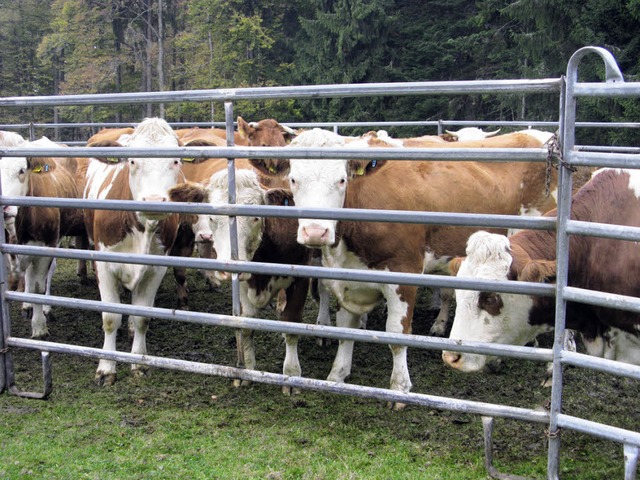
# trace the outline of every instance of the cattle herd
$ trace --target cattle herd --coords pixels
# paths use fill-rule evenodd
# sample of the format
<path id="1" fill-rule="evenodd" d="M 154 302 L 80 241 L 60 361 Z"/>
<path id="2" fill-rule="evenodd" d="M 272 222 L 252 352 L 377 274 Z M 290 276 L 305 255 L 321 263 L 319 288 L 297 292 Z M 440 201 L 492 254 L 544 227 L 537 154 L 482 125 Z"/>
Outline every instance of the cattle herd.
<path id="1" fill-rule="evenodd" d="M 237 204 L 489 214 L 555 216 L 557 173 L 540 162 L 417 161 L 344 159 L 235 159 Z M 555 232 L 505 230 L 437 225 L 242 216 L 237 218 L 239 260 L 411 273 L 446 273 L 468 278 L 554 282 L 555 272 Z M 134 158 L 57 158 L 5 156 L 0 161 L 2 195 L 148 201 L 206 202 L 216 207 L 228 203 L 228 159 Z M 196 251 L 203 257 L 231 260 L 229 217 L 221 216 L 3 205 L 6 241 L 20 244 L 56 247 L 63 237 L 74 236 L 78 245 L 100 251 L 139 254 L 190 256 Z M 234 144 L 251 146 L 359 148 L 546 148 L 554 134 L 531 129 L 505 134 L 469 128 L 439 136 L 391 138 L 384 130 L 350 138 L 322 129 L 295 131 L 271 119 L 248 123 L 239 116 Z M 523 345 L 554 326 L 553 300 L 525 295 L 455 290 L 456 309 L 450 338 Z M 417 293 L 417 286 L 319 279 L 319 289 L 324 295 L 317 321 L 328 324 L 327 295 L 334 295 L 338 305 L 335 322 L 340 327 L 361 328 L 368 313 L 383 301 L 387 309 L 386 331 L 410 334 Z M 640 297 L 634 273 L 640 266 L 636 243 L 589 237 L 571 237 L 569 267 L 569 285 Z M 574 188 L 572 218 L 585 221 L 640 227 L 640 177 L 630 170 L 603 169 Z M 589 354 L 640 365 L 638 314 L 569 303 L 566 327 L 577 331 Z M 102 130 L 86 141 L 88 147 L 133 147 L 226 146 L 225 130 L 200 128 L 173 130 L 164 120 L 150 117 L 133 128 Z M 281 321 L 300 322 L 310 286 L 309 278 L 240 274 L 241 315 L 253 317 L 277 298 Z M 151 307 L 167 267 L 95 261 L 94 268 L 102 301 L 119 303 L 121 287 L 131 292 L 132 305 Z M 47 293 L 55 263 L 49 257 L 28 256 L 6 257 L 12 287 L 39 294 Z M 404 392 L 411 390 L 406 347 L 393 345 L 390 388 Z M 340 340 L 328 381 L 343 382 L 350 376 L 354 341 Z M 461 371 L 480 371 L 488 360 L 483 355 L 443 352 L 444 363 Z M 256 369 L 252 331 L 243 330 L 237 334 L 238 366 Z M 22 309 L 31 320 L 33 338 L 47 337 L 47 306 L 24 304 Z M 145 354 L 149 318 L 133 315 L 128 323 L 133 337 L 132 353 Z M 284 375 L 302 375 L 295 335 L 285 335 Z M 103 312 L 104 350 L 116 350 L 116 333 L 122 322 L 121 314 Z M 32 143 L 11 132 L 0 132 L 0 147 L 58 147 L 45 137 Z M 431 329 L 432 335 L 445 335 L 453 291 L 443 290 L 440 314 Z M 101 386 L 116 381 L 116 362 L 100 359 L 95 379 Z M 178 308 L 189 308 L 184 268 L 175 268 Z M 227 271 L 206 272 L 212 285 L 231 280 Z M 79 261 L 79 276 L 87 276 L 87 267 Z M 134 374 L 144 374 L 144 366 L 132 365 Z"/>

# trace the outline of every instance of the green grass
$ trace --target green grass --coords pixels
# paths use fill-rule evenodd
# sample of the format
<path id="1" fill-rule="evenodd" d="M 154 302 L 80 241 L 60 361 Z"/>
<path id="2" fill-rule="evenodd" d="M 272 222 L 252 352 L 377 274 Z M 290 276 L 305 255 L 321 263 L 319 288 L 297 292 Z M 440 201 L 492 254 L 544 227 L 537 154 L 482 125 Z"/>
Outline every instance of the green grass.
<path id="1" fill-rule="evenodd" d="M 277 386 L 255 384 L 237 390 L 228 379 L 153 368 L 147 378 L 132 378 L 128 365 L 118 364 L 118 381 L 112 387 L 100 388 L 92 383 L 97 360 L 53 354 L 54 391 L 48 401 L 28 400 L 5 393 L 0 396 L 0 478 L 101 479 L 420 479 L 486 479 L 481 420 L 475 416 L 414 406 L 399 412 L 388 411 L 380 401 L 306 391 L 296 397 L 284 397 Z M 528 362 L 505 361 L 498 374 L 464 375 L 444 367 L 437 352 L 409 350 L 409 365 L 414 385 L 413 391 L 532 408 L 543 406 L 551 392 L 538 386 L 545 366 Z M 565 412 L 640 430 L 638 383 L 571 368 L 566 373 Z M 232 330 L 153 320 L 148 338 L 149 354 L 233 365 L 236 357 Z M 547 445 L 544 425 L 496 419 L 494 463 L 501 472 L 546 479 Z M 562 479 L 597 480 L 623 477 L 622 445 L 565 430 L 561 455 Z M 51 340 L 100 347 L 102 340 L 100 315 L 56 309 L 56 320 L 50 324 Z M 392 363 L 387 346 L 357 344 L 351 383 L 386 387 Z M 321 347 L 311 338 L 300 339 L 300 356 L 304 374 L 312 378 L 325 378 L 330 368 L 336 346 Z M 257 332 L 256 339 L 258 367 L 273 372 L 281 371 L 284 348 L 279 334 Z M 190 276 L 192 310 L 229 312 L 228 292 L 206 292 L 198 275 Z M 15 351 L 18 386 L 27 390 L 40 391 L 41 369 L 37 352 Z M 62 262 L 54 282 L 54 294 L 97 299 L 96 287 L 78 287 L 69 262 Z M 174 307 L 173 278 L 168 274 L 158 295 L 157 306 Z M 29 336 L 28 324 L 19 317 L 17 305 L 12 305 L 14 335 Z M 416 316 L 416 331 L 426 333 L 430 325 L 422 297 Z M 369 329 L 381 329 L 384 322 L 383 309 L 377 309 L 370 317 Z M 125 352 L 131 347 L 124 333 L 117 344 Z M 315 303 L 309 302 L 308 322 L 315 320 Z"/>

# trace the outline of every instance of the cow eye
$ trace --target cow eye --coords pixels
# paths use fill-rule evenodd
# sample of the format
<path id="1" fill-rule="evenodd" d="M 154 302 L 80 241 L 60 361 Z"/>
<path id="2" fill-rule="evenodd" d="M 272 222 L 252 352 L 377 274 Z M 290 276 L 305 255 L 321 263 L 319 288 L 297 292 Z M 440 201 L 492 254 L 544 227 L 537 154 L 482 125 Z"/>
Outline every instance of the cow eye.
<path id="1" fill-rule="evenodd" d="M 25 173 L 25 169 L 21 168 L 18 173 L 20 175 L 24 175 Z"/>
<path id="2" fill-rule="evenodd" d="M 345 178 L 341 178 L 343 179 L 340 179 L 339 183 L 341 186 L 346 184 L 347 183 L 347 179 Z"/>
<path id="3" fill-rule="evenodd" d="M 487 312 L 492 315 L 498 315 L 502 309 L 503 305 L 502 297 L 498 293 L 482 292 L 481 291 L 479 299 L 479 307 Z"/>
<path id="4" fill-rule="evenodd" d="M 173 163 L 176 167 L 177 166 L 181 164 L 181 161 L 177 159 L 176 160 L 175 159 Z"/>

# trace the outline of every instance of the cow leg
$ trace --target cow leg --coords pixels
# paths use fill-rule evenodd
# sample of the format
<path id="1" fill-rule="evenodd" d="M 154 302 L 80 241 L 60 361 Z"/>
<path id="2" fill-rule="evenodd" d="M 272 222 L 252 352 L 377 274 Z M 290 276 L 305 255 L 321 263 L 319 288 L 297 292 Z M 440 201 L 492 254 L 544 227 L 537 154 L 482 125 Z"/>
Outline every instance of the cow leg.
<path id="1" fill-rule="evenodd" d="M 103 262 L 96 262 L 95 264 L 101 301 L 111 303 L 120 303 L 119 286 L 114 277 L 107 271 L 108 267 Z M 116 351 L 116 342 L 117 332 L 122 322 L 122 315 L 117 313 L 103 312 L 102 316 L 104 336 L 103 350 L 108 351 Z M 98 366 L 95 376 L 95 383 L 100 386 L 104 386 L 113 385 L 116 380 L 116 362 L 111 360 L 101 359 Z"/>
<path id="2" fill-rule="evenodd" d="M 146 279 L 142 281 L 134 291 L 132 291 L 131 304 L 135 306 L 153 307 L 156 294 L 162 281 L 167 269 L 166 267 L 151 267 L 147 274 Z M 131 315 L 129 318 L 129 325 L 133 327 L 133 340 L 131 353 L 143 355 L 147 354 L 146 336 L 150 321 L 149 317 Z M 149 366 L 136 364 L 132 364 L 131 368 L 133 376 L 143 376 L 147 374 Z"/>
<path id="3" fill-rule="evenodd" d="M 384 290 L 388 312 L 386 326 L 386 332 L 391 333 L 402 333 L 406 334 L 411 333 L 411 324 L 417 291 L 417 287 L 405 286 L 399 286 L 387 285 Z M 393 366 L 390 383 L 390 389 L 400 391 L 405 393 L 409 392 L 412 386 L 409 373 L 407 361 L 407 346 L 390 345 L 393 359 Z M 389 407 L 399 411 L 407 405 L 400 403 L 390 403 Z"/>
<path id="4" fill-rule="evenodd" d="M 245 329 L 236 329 L 237 367 L 252 370 L 256 370 L 256 361 L 254 339 L 254 334 L 253 330 Z M 248 300 L 248 286 L 246 282 L 240 282 L 240 291 L 241 315 L 247 317 L 257 317 L 258 309 Z M 233 384 L 237 387 L 250 385 L 251 381 L 236 379 Z"/>
<path id="5" fill-rule="evenodd" d="M 177 309 L 189 310 L 188 302 L 188 298 L 187 275 L 186 268 L 182 267 L 175 266 L 173 268 L 173 272 L 176 283 Z"/>
<path id="6" fill-rule="evenodd" d="M 81 285 L 89 285 L 87 261 L 82 259 L 79 259 L 77 264 L 76 273 L 80 280 Z M 86 234 L 76 236 L 74 243 L 76 249 L 87 250 L 89 249 L 89 242 Z"/>
<path id="7" fill-rule="evenodd" d="M 53 257 L 46 276 L 46 284 L 45 295 L 50 297 L 51 291 L 51 287 L 53 276 L 55 272 L 57 265 L 57 258 Z M 51 305 L 43 305 L 43 312 L 48 322 L 53 319 L 51 312 Z"/>
<path id="8" fill-rule="evenodd" d="M 450 312 L 454 297 L 454 290 L 449 288 L 442 288 L 440 291 L 440 310 L 429 332 L 430 335 L 442 337 L 445 336 L 449 319 Z"/>
<path id="9" fill-rule="evenodd" d="M 309 280 L 304 278 L 298 278 L 286 289 L 286 305 L 279 318 L 283 321 L 300 323 L 302 320 L 303 311 L 309 287 Z M 283 334 L 285 342 L 285 358 L 283 366 L 283 374 L 289 376 L 301 376 L 302 373 L 298 355 L 298 345 L 299 335 Z M 285 395 L 293 395 L 301 393 L 299 389 L 284 386 L 282 390 Z"/>
<path id="10" fill-rule="evenodd" d="M 47 286 L 47 273 L 52 262 L 51 258 L 45 257 L 31 257 L 25 272 L 25 293 L 45 294 Z M 27 304 L 27 309 L 23 304 L 23 311 L 31 316 L 32 338 L 42 338 L 49 335 L 46 323 L 46 319 L 42 304 Z"/>
<path id="11" fill-rule="evenodd" d="M 354 342 L 353 340 L 340 339 L 338 348 L 331 371 L 326 380 L 341 383 L 350 375 L 351 371 Z M 361 316 L 352 313 L 341 307 L 336 314 L 336 326 L 346 328 L 359 328 L 361 321 Z"/>
<path id="12" fill-rule="evenodd" d="M 197 251 L 200 258 L 216 259 L 216 253 L 213 247 L 213 241 L 197 241 L 195 244 L 196 251 Z M 211 291 L 214 291 L 220 288 L 221 283 L 215 276 L 215 271 L 209 270 L 200 270 L 205 279 L 205 282 Z"/>
<path id="13" fill-rule="evenodd" d="M 331 326 L 330 309 L 330 294 L 329 290 L 322 279 L 318 279 L 317 283 L 319 302 L 318 313 L 316 323 L 323 326 Z M 326 338 L 318 337 L 316 339 L 316 343 L 321 346 L 328 346 L 330 343 L 330 339 Z"/>

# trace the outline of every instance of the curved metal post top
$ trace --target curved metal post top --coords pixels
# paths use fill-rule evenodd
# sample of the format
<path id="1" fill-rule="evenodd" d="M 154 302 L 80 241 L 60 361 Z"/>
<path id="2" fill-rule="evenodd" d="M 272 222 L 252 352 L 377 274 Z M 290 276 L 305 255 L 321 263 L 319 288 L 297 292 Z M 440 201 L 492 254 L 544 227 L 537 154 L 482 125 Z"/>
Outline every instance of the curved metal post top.
<path id="1" fill-rule="evenodd" d="M 587 46 L 576 51 L 569 60 L 567 68 L 567 78 L 571 83 L 577 83 L 578 64 L 583 57 L 590 53 L 596 53 L 601 57 L 605 64 L 606 71 L 605 76 L 606 76 L 605 81 L 608 83 L 624 83 L 624 79 L 622 74 L 613 55 L 607 50 L 601 47 Z"/>

